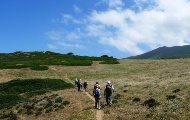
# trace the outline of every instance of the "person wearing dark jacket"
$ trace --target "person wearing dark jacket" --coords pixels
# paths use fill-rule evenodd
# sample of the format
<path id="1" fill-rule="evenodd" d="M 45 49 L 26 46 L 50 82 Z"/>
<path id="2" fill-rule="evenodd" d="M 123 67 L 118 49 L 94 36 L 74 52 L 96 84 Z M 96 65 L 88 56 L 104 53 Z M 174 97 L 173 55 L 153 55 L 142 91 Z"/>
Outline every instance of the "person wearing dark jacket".
<path id="1" fill-rule="evenodd" d="M 106 101 L 107 105 L 111 106 L 112 104 L 112 93 L 114 92 L 114 88 L 110 81 L 108 81 L 104 89 L 104 96 L 106 97 Z"/>

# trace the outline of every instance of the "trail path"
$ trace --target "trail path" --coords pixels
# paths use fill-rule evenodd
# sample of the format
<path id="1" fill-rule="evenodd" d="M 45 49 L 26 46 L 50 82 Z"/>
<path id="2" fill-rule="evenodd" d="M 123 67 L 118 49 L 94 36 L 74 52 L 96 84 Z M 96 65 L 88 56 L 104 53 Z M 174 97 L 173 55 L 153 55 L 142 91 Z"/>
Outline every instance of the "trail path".
<path id="1" fill-rule="evenodd" d="M 104 120 L 102 119 L 104 114 L 103 110 L 97 110 L 96 117 L 97 120 Z M 92 96 L 87 92 L 85 92 L 88 97 L 95 102 L 94 97 Z"/>
<path id="2" fill-rule="evenodd" d="M 104 114 L 103 110 L 97 110 L 96 115 L 96 119 L 99 120 L 103 120 L 103 116 Z M 95 102 L 95 101 L 94 97 L 89 94 L 88 92 L 84 91 L 82 92 L 85 92 L 88 97 Z M 94 61 L 92 65 L 93 66 L 95 66 L 99 64 L 101 62 L 99 61 Z M 68 79 L 69 79 L 67 74 L 64 75 L 66 75 L 65 78 Z M 58 69 L 52 68 L 52 70 L 56 70 Z M 95 104 L 91 105 L 94 106 L 94 105 Z"/>

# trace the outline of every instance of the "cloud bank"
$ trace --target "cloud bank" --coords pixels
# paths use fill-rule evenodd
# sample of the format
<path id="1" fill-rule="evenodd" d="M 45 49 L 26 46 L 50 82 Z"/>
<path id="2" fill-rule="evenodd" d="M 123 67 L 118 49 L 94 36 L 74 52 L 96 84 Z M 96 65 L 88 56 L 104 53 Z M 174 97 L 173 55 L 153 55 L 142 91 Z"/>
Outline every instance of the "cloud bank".
<path id="1" fill-rule="evenodd" d="M 94 10 L 84 18 L 80 19 L 75 19 L 72 15 L 64 14 L 63 17 L 66 24 L 69 20 L 76 24 L 84 26 L 80 28 L 80 33 L 81 34 L 72 39 L 89 38 L 96 38 L 99 44 L 110 46 L 116 48 L 120 51 L 133 55 L 141 54 L 143 53 L 161 46 L 177 46 L 186 45 L 190 43 L 190 23 L 189 25 L 190 17 L 190 0 L 134 0 L 134 4 L 131 6 L 129 6 L 121 0 L 101 0 L 102 3 L 107 4 L 107 10 Z M 77 6 L 74 6 L 75 10 L 80 12 L 83 10 Z M 74 30 L 69 33 L 73 33 L 75 35 L 73 32 L 78 32 Z M 76 47 L 84 45 L 77 44 Z M 58 37 L 55 34 L 54 37 Z"/>

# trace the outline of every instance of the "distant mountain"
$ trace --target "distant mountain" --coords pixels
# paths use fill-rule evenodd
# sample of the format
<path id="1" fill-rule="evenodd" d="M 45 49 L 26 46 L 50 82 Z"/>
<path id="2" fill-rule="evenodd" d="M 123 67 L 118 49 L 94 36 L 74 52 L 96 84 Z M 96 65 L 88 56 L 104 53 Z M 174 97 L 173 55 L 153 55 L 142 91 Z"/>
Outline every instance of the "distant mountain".
<path id="1" fill-rule="evenodd" d="M 126 59 L 170 59 L 185 58 L 190 58 L 190 45 L 184 45 L 186 46 L 181 46 L 167 47 L 163 46 L 151 51 L 140 55 L 129 57 Z"/>

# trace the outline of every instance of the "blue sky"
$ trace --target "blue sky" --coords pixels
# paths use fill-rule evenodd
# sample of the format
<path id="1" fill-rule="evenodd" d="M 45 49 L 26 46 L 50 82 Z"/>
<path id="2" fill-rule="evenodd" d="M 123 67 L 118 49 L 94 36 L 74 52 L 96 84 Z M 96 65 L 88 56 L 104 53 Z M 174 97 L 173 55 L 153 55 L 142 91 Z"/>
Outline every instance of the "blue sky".
<path id="1" fill-rule="evenodd" d="M 28 52 L 33 51 L 51 51 L 65 54 L 71 52 L 77 55 L 97 56 L 106 55 L 112 56 L 116 58 L 123 58 L 144 53 L 162 46 L 168 46 L 166 47 L 176 46 L 189 45 L 190 41 L 190 0 L 0 0 L 0 53 L 8 53 L 18 51 L 24 51 Z"/>

